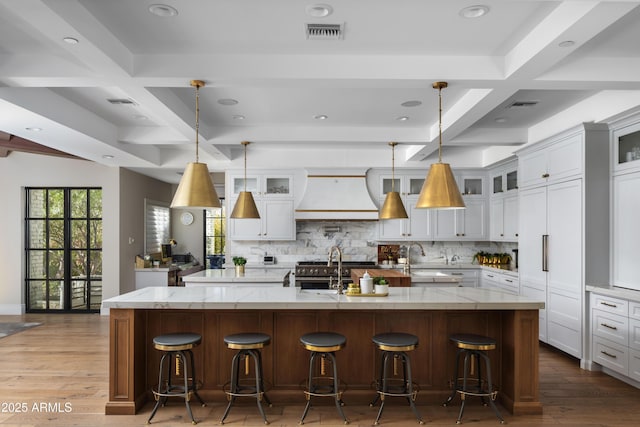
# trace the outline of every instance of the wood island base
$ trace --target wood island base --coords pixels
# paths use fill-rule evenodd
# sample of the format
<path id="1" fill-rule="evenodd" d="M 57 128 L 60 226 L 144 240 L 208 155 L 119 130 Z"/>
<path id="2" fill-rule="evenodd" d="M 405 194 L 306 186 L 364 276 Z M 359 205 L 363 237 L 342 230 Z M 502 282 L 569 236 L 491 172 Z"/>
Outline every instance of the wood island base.
<path id="1" fill-rule="evenodd" d="M 500 404 L 514 415 L 542 414 L 542 406 L 539 399 L 538 340 L 538 310 L 314 310 L 142 309 L 111 308 L 110 313 L 109 399 L 104 410 L 107 415 L 132 415 L 153 398 L 150 390 L 155 384 L 161 354 L 152 345 L 153 337 L 160 334 L 186 331 L 203 334 L 202 344 L 194 349 L 197 380 L 202 385 L 198 392 L 209 402 L 227 402 L 221 387 L 228 381 L 233 351 L 226 348 L 223 341 L 225 335 L 243 332 L 262 332 L 272 336 L 271 344 L 262 350 L 265 380 L 269 386 L 269 396 L 274 404 L 305 401 L 300 385 L 308 375 L 309 353 L 299 343 L 299 336 L 312 331 L 335 331 L 348 337 L 346 347 L 336 353 L 339 375 L 348 388 L 342 397 L 355 405 L 369 403 L 375 393 L 371 385 L 378 372 L 379 354 L 371 340 L 372 335 L 385 332 L 407 332 L 419 336 L 419 347 L 410 353 L 414 380 L 419 386 L 417 402 L 421 404 L 440 404 L 449 396 L 456 350 L 447 337 L 453 333 L 477 333 L 497 339 L 497 348 L 490 352 L 494 382 Z"/>

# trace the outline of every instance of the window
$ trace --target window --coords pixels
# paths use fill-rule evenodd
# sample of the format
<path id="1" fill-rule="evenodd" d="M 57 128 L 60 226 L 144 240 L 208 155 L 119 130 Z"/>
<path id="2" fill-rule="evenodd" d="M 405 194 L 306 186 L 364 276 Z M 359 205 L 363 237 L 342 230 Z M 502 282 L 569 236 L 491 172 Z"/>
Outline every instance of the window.
<path id="1" fill-rule="evenodd" d="M 170 209 L 168 203 L 153 201 L 145 198 L 145 254 L 153 254 L 162 252 L 162 244 L 168 243 L 170 239 Z"/>
<path id="2" fill-rule="evenodd" d="M 226 211 L 225 200 L 221 199 L 221 209 L 211 209 L 205 210 L 205 252 L 207 256 L 218 255 L 224 254 L 225 248 L 226 218 Z"/>
<path id="3" fill-rule="evenodd" d="M 26 188 L 25 228 L 26 232 L 25 248 L 26 252 L 26 265 L 25 272 L 27 311 L 73 311 L 96 312 L 100 309 L 102 294 L 102 190 L 98 188 Z"/>

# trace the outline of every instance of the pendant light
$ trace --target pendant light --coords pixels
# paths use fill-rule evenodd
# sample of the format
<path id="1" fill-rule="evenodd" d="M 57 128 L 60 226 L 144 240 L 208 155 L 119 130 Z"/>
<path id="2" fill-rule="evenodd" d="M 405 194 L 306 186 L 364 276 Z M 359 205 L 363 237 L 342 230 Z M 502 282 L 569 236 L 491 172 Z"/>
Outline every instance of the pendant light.
<path id="1" fill-rule="evenodd" d="M 392 172 L 391 191 L 387 193 L 384 203 L 379 213 L 379 219 L 398 219 L 409 218 L 403 204 L 399 193 L 395 189 L 395 146 L 399 144 L 396 142 L 390 142 L 389 144 L 392 148 Z"/>
<path id="2" fill-rule="evenodd" d="M 441 91 L 448 86 L 447 82 L 434 82 L 432 86 L 439 91 L 439 137 L 438 162 L 431 165 L 429 172 L 420 193 L 416 204 L 416 208 L 448 209 L 464 209 L 465 205 L 449 164 L 442 162 L 442 100 Z"/>
<path id="3" fill-rule="evenodd" d="M 246 190 L 246 184 L 247 180 L 246 175 L 246 155 L 247 145 L 251 143 L 247 141 L 240 142 L 244 147 L 244 191 L 239 192 L 238 198 L 230 217 L 238 219 L 259 219 L 260 217 L 259 213 L 252 194 Z"/>
<path id="4" fill-rule="evenodd" d="M 190 207 L 197 208 L 220 208 L 221 206 L 219 198 L 216 192 L 206 163 L 199 163 L 198 151 L 199 147 L 199 88 L 205 86 L 204 82 L 200 80 L 192 80 L 190 85 L 196 89 L 196 122 L 195 126 L 196 132 L 196 161 L 188 164 L 184 172 L 170 206 L 174 208 Z"/>

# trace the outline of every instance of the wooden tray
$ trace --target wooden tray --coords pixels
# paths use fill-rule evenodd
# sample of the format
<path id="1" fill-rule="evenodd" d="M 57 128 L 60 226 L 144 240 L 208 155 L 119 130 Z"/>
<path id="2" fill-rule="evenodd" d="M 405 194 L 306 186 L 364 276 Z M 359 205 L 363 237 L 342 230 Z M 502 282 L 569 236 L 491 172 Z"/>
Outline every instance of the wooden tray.
<path id="1" fill-rule="evenodd" d="M 380 294 L 372 293 L 367 294 L 359 293 L 352 293 L 346 292 L 343 294 L 347 296 L 362 297 L 385 297 L 389 295 L 389 293 L 378 293 Z"/>

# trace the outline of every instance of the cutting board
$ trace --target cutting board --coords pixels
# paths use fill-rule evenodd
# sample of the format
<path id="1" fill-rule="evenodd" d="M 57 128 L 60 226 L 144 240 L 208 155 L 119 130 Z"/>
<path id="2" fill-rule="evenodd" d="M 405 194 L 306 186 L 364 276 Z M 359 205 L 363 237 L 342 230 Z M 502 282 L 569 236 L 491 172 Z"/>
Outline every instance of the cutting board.
<path id="1" fill-rule="evenodd" d="M 351 269 L 351 278 L 354 283 L 359 283 L 359 280 L 364 274 L 366 270 L 372 278 L 379 277 L 384 277 L 390 287 L 411 287 L 411 276 L 396 270 L 390 269 Z"/>

